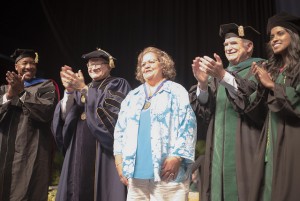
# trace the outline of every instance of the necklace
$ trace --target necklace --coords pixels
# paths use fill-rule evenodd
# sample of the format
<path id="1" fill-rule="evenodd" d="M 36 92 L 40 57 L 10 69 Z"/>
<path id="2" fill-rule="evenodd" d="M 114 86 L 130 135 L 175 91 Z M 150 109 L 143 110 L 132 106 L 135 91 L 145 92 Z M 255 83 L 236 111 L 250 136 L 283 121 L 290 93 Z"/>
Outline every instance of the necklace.
<path id="1" fill-rule="evenodd" d="M 146 99 L 145 103 L 143 107 L 143 110 L 147 110 L 151 105 L 150 99 L 156 95 L 159 90 L 160 90 L 163 85 L 167 80 L 163 80 L 165 81 L 161 82 L 155 91 L 151 96 L 148 95 L 146 87 L 146 84 L 144 84 L 144 89 L 146 97 Z"/>

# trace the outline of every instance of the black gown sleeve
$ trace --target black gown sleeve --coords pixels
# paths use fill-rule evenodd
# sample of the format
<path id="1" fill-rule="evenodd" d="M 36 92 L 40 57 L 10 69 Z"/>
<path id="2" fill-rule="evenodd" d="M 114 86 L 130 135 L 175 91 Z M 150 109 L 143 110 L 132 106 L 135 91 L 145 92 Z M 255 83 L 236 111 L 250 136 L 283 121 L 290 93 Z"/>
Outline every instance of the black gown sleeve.
<path id="1" fill-rule="evenodd" d="M 57 103 L 57 94 L 55 90 L 55 87 L 50 79 L 44 82 L 24 89 L 23 93 L 4 104 L 3 105 L 1 104 L 1 108 L 0 114 L 3 115 L 8 111 L 10 107 L 17 107 L 21 109 L 23 113 L 28 115 L 32 119 L 38 122 L 46 123 L 51 122 L 54 110 Z M 1 87 L 1 103 L 2 103 L 3 96 L 6 92 L 5 87 Z M 22 98 L 22 101 L 19 99 Z"/>
<path id="2" fill-rule="evenodd" d="M 189 98 L 191 106 L 196 116 L 197 122 L 197 140 L 205 140 L 206 138 L 206 134 L 209 123 L 211 118 L 214 113 L 215 109 L 215 97 L 213 87 L 209 86 L 208 89 L 209 96 L 208 100 L 206 104 L 201 104 L 196 94 L 197 89 L 197 85 L 195 85 L 190 88 L 189 93 Z"/>
<path id="3" fill-rule="evenodd" d="M 59 150 L 65 155 L 66 152 L 71 142 L 73 136 L 76 132 L 77 125 L 80 115 L 84 110 L 84 108 L 74 104 L 67 115 L 65 120 L 64 121 L 61 117 L 61 102 L 59 102 L 56 107 L 54 114 L 52 123 L 51 128 L 56 144 Z"/>
<path id="4" fill-rule="evenodd" d="M 241 77 L 237 74 L 234 74 L 238 87 L 237 96 L 234 98 L 231 97 L 229 93 L 226 88 L 226 92 L 228 99 L 231 103 L 235 111 L 242 115 L 246 118 L 250 119 L 254 124 L 260 127 L 263 125 L 266 117 L 267 112 L 267 108 L 265 103 L 264 100 L 265 100 L 264 95 L 266 93 L 264 88 L 255 81 L 256 80 Z"/>

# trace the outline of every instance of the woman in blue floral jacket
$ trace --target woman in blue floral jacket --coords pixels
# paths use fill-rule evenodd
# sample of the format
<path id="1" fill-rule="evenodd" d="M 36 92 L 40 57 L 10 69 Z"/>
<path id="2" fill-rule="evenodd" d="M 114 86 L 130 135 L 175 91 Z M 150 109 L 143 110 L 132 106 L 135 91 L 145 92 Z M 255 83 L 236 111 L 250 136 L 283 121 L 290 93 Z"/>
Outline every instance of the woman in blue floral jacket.
<path id="1" fill-rule="evenodd" d="M 187 200 L 191 173 L 190 169 L 194 159 L 196 136 L 196 117 L 189 103 L 188 93 L 183 86 L 172 81 L 176 74 L 173 61 L 167 53 L 159 49 L 152 47 L 148 47 L 143 50 L 138 57 L 136 78 L 144 84 L 131 91 L 123 101 L 114 133 L 114 153 L 116 160 L 117 169 L 122 182 L 128 186 L 128 195 L 127 200 Z"/>

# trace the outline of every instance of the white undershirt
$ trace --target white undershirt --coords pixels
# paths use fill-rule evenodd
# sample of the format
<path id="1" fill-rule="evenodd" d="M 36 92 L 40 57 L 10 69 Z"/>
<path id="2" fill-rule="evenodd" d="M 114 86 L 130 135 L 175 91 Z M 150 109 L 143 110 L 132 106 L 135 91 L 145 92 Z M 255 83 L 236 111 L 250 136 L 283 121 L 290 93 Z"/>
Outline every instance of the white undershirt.
<path id="1" fill-rule="evenodd" d="M 225 87 L 228 91 L 230 96 L 235 99 L 237 97 L 237 93 L 238 89 L 237 83 L 234 76 L 227 72 L 225 72 L 225 74 L 222 80 L 219 81 L 219 83 Z M 203 90 L 198 87 L 196 93 L 197 97 L 201 104 L 203 104 L 207 103 L 208 99 L 208 95 L 209 95 L 207 90 Z"/>
<path id="2" fill-rule="evenodd" d="M 11 100 L 7 98 L 7 94 L 5 93 L 2 100 L 2 104 L 4 104 L 10 101 L 11 101 Z M 24 103 L 25 96 L 25 92 L 19 99 Z"/>
<path id="3" fill-rule="evenodd" d="M 64 121 L 71 108 L 74 103 L 74 93 L 76 92 L 69 94 L 67 94 L 65 90 L 64 92 L 64 96 L 60 103 L 61 109 L 61 117 Z"/>

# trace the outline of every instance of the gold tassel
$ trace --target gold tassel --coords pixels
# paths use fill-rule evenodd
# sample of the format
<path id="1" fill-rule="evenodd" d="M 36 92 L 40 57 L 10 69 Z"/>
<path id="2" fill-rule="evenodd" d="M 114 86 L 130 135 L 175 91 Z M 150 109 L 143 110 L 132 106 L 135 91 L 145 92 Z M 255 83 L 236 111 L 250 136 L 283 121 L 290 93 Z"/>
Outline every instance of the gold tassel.
<path id="1" fill-rule="evenodd" d="M 245 36 L 244 31 L 244 30 L 243 26 L 239 26 L 238 29 L 238 33 L 240 37 L 241 37 Z"/>
<path id="2" fill-rule="evenodd" d="M 109 56 L 109 64 L 110 68 L 115 68 L 115 66 L 114 61 L 112 56 Z"/>
<path id="3" fill-rule="evenodd" d="M 36 53 L 35 51 L 35 63 L 37 64 L 39 60 L 38 55 L 37 51 Z"/>
<path id="4" fill-rule="evenodd" d="M 100 48 L 97 47 L 96 49 L 99 51 L 101 51 L 105 53 L 109 58 L 109 64 L 110 68 L 115 68 L 114 59 L 109 53 L 105 51 Z"/>

